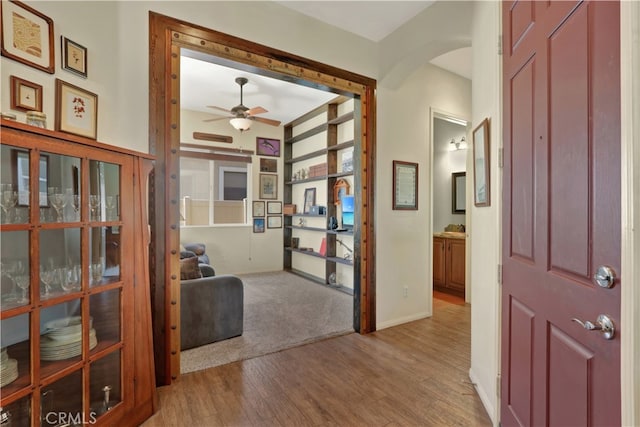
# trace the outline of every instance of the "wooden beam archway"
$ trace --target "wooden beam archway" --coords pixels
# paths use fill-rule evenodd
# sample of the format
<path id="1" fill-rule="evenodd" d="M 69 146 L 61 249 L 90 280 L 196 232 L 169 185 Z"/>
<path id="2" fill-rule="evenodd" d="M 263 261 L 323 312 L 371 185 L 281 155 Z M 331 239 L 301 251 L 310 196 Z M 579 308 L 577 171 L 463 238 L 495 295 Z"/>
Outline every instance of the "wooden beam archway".
<path id="1" fill-rule="evenodd" d="M 224 61 L 231 61 L 239 68 L 252 73 L 267 75 L 341 94 L 359 97 L 360 104 L 355 121 L 355 130 L 360 142 L 356 147 L 354 159 L 359 180 L 359 227 L 360 233 L 359 250 L 354 259 L 354 329 L 360 333 L 375 332 L 375 245 L 374 222 L 375 112 L 375 80 L 340 69 L 156 13 L 150 11 L 149 102 L 149 151 L 157 157 L 151 196 L 151 212 L 155 214 L 152 220 L 151 277 L 154 318 L 154 350 L 157 384 L 169 384 L 180 375 L 179 298 L 179 200 L 180 113 L 179 80 L 180 49 L 185 48 L 215 56 Z"/>

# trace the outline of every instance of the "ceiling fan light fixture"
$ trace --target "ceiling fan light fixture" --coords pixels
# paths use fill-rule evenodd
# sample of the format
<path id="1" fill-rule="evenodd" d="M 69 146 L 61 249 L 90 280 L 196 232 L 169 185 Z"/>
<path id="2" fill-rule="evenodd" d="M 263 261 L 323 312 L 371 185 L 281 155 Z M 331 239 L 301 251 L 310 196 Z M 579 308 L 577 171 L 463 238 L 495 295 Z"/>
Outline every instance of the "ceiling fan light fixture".
<path id="1" fill-rule="evenodd" d="M 250 120 L 246 118 L 231 118 L 230 123 L 235 129 L 240 131 L 241 132 L 248 130 L 251 126 L 251 120 Z"/>

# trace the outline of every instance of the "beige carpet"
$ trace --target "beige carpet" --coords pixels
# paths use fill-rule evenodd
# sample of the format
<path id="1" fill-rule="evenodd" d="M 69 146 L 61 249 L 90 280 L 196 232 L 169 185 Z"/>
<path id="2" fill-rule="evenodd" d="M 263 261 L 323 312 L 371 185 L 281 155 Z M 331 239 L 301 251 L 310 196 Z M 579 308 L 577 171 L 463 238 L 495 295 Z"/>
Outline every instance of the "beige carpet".
<path id="1" fill-rule="evenodd" d="M 326 338 L 353 332 L 353 297 L 344 293 L 312 282 L 293 274 L 285 272 L 271 272 L 239 276 L 244 282 L 244 330 L 241 336 L 181 352 L 181 373 L 187 373 L 271 353 Z"/>

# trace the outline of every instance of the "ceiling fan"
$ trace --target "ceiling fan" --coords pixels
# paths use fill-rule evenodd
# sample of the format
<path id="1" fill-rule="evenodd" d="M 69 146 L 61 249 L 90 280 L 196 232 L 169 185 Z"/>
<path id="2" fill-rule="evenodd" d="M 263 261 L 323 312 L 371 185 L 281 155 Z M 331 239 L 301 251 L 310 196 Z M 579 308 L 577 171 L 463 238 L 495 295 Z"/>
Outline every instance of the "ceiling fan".
<path id="1" fill-rule="evenodd" d="M 251 121 L 255 121 L 267 124 L 273 126 L 279 126 L 281 122 L 279 121 L 262 117 L 256 117 L 257 114 L 262 114 L 267 112 L 267 110 L 259 106 L 252 108 L 246 107 L 243 103 L 243 87 L 248 81 L 248 79 L 244 77 L 239 77 L 234 80 L 240 87 L 240 104 L 230 109 L 226 109 L 218 106 L 208 106 L 206 107 L 226 112 L 232 115 L 229 116 L 204 120 L 204 122 L 209 122 L 227 119 L 230 119 L 230 123 L 233 127 L 242 132 L 249 129 L 251 125 Z"/>

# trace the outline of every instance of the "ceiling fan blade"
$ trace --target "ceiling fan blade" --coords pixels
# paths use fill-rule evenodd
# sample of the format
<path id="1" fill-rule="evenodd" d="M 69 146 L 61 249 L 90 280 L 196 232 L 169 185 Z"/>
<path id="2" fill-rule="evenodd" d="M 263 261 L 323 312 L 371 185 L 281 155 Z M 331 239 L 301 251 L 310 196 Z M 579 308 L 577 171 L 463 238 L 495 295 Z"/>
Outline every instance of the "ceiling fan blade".
<path id="1" fill-rule="evenodd" d="M 203 122 L 210 122 L 222 120 L 227 120 L 234 117 L 219 117 L 215 118 L 207 119 L 203 120 Z"/>
<path id="2" fill-rule="evenodd" d="M 253 115 L 250 119 L 263 123 L 273 126 L 280 126 L 281 122 L 276 120 L 258 117 L 253 117 Z"/>
<path id="3" fill-rule="evenodd" d="M 258 106 L 250 109 L 246 112 L 248 115 L 252 115 L 261 114 L 268 112 L 269 111 L 260 106 Z"/>
<path id="4" fill-rule="evenodd" d="M 207 108 L 210 108 L 222 111 L 229 113 L 231 113 L 231 111 L 227 109 L 221 107 L 213 106 L 207 106 Z"/>

